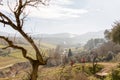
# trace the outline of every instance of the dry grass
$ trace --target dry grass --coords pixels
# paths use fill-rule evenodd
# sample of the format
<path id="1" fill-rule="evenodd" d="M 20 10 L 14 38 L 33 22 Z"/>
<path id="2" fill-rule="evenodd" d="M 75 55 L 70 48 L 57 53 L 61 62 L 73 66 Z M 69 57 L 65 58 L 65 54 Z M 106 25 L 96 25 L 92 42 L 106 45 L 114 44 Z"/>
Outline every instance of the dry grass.
<path id="1" fill-rule="evenodd" d="M 38 80 L 88 80 L 87 77 L 87 75 L 80 71 L 75 72 L 77 71 L 75 70 L 76 68 L 74 66 L 72 67 L 68 65 L 64 67 L 58 66 L 59 67 L 45 68 L 41 68 L 39 73 L 39 77 Z"/>
<path id="2" fill-rule="evenodd" d="M 64 66 L 66 67 L 57 66 L 59 67 L 46 67 L 40 66 L 39 69 L 38 75 L 39 73 L 38 77 L 38 80 L 99 80 L 97 78 L 93 77 L 91 77 L 85 73 L 80 71 L 76 71 L 76 67 L 79 67 L 80 65 L 81 64 L 76 64 L 72 67 L 69 65 Z M 1 80 L 21 80 L 21 76 L 26 75 L 27 77 L 27 74 L 23 72 L 20 72 L 22 73 L 18 75 L 14 78 L 4 79 L 0 79 Z M 101 64 L 107 67 L 109 64 L 109 66 L 112 65 L 114 66 L 118 64 L 116 63 L 98 63 Z M 90 65 L 90 63 L 85 64 L 88 65 Z M 25 80 L 27 80 L 26 78 Z M 25 79 L 25 76 L 24 77 Z"/>

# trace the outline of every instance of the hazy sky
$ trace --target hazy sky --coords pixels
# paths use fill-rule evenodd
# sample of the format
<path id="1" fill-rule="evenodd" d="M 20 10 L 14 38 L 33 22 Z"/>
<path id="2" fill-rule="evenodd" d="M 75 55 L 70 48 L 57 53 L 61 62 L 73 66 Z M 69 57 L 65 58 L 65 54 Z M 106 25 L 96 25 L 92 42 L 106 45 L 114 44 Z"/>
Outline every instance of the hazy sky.
<path id="1" fill-rule="evenodd" d="M 51 33 L 49 34 L 57 33 L 61 33 L 66 32 L 76 34 L 80 34 L 88 32 L 98 31 L 112 28 L 113 22 L 120 20 L 120 0 L 51 0 L 49 4 L 49 6 L 39 6 L 41 7 L 37 9 L 33 8 L 28 8 L 27 11 L 29 11 L 29 18 L 27 18 L 27 20 L 23 29 L 28 32 L 33 33 Z M 10 28 L 0 28 L 0 31 L 13 32 L 15 32 Z M 0 26 L 2 26 L 1 24 Z"/>

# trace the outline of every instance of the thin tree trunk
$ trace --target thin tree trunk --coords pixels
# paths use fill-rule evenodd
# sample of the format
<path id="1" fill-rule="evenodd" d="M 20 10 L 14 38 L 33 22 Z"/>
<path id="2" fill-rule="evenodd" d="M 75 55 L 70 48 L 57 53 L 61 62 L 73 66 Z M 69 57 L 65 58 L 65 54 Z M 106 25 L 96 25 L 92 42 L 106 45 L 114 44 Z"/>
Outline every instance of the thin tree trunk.
<path id="1" fill-rule="evenodd" d="M 97 73 L 96 72 L 97 61 L 96 63 L 94 60 L 93 65 L 93 74 Z"/>
<path id="2" fill-rule="evenodd" d="M 93 65 L 93 74 L 95 74 L 96 70 L 95 71 L 96 68 L 94 62 Z"/>
<path id="3" fill-rule="evenodd" d="M 35 60 L 35 62 L 33 62 L 32 67 L 31 79 L 29 80 L 37 80 L 38 74 L 39 62 L 38 64 Z"/>
<path id="4" fill-rule="evenodd" d="M 96 70 L 96 58 L 94 58 L 93 61 L 93 74 L 95 74 Z"/>

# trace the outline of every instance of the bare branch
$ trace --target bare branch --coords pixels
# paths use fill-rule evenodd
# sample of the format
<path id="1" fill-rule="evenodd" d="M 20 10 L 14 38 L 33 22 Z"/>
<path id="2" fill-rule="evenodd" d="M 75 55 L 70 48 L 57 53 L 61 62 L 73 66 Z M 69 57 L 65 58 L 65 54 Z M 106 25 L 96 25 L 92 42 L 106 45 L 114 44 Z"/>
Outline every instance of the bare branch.
<path id="1" fill-rule="evenodd" d="M 18 5 L 18 1 L 16 0 L 16 4 L 14 8 L 14 12 L 16 10 Z"/>
<path id="2" fill-rule="evenodd" d="M 18 29 L 18 32 L 29 42 L 34 49 L 36 53 L 36 58 L 41 64 L 45 64 L 44 60 L 43 59 L 40 51 L 37 46 L 34 42 L 32 38 L 27 35 L 22 29 Z"/>
<path id="3" fill-rule="evenodd" d="M 16 5 L 14 9 L 12 10 L 9 5 L 9 4 L 8 2 L 9 10 L 10 8 L 14 15 L 13 18 L 17 21 L 15 23 L 11 20 L 9 16 L 6 15 L 1 12 L 0 13 L 0 22 L 4 24 L 4 25 L 8 25 L 12 27 L 12 28 L 16 30 L 29 42 L 34 49 L 36 53 L 36 58 L 39 62 L 41 64 L 46 64 L 46 61 L 44 61 L 42 56 L 41 53 L 31 37 L 28 36 L 22 29 L 24 22 L 24 21 L 27 16 L 27 14 L 26 16 L 23 12 L 26 6 L 32 6 L 36 7 L 38 4 L 42 4 L 45 5 L 43 1 L 41 0 L 24 0 L 26 1 L 20 0 L 16 0 Z M 26 56 L 27 52 L 27 50 L 22 47 L 15 45 L 14 45 L 12 41 L 11 41 L 7 38 L 3 36 L 0 36 L 0 38 L 4 39 L 5 41 L 6 39 L 6 43 L 7 41 L 10 47 L 22 50 L 23 56 L 28 59 L 31 59 L 32 61 L 32 59 Z"/>
<path id="4" fill-rule="evenodd" d="M 23 17 L 21 19 L 21 26 L 23 26 L 24 22 L 27 17 L 29 13 L 24 13 L 23 11 Z"/>
<path id="5" fill-rule="evenodd" d="M 37 5 L 41 3 L 41 4 L 45 5 L 43 1 L 42 3 L 42 0 L 28 0 L 22 1 L 24 0 L 18 0 L 20 1 L 16 2 L 16 7 L 15 5 L 14 13 L 17 25 L 17 27 L 21 27 L 22 29 L 23 25 L 24 22 L 23 22 L 26 17 L 27 16 L 23 16 L 22 20 L 21 18 L 20 20 L 20 14 L 21 16 L 26 6 L 30 6 L 37 7 Z M 18 4 L 17 5 L 17 3 L 18 3 Z"/>
<path id="6" fill-rule="evenodd" d="M 7 1 L 8 8 L 12 11 L 10 12 L 14 12 L 10 6 L 10 4 L 8 0 Z"/>
<path id="7" fill-rule="evenodd" d="M 11 46 L 5 46 L 7 47 L 3 47 L 2 49 L 6 49 L 10 47 Z"/>
<path id="8" fill-rule="evenodd" d="M 0 38 L 5 40 L 9 45 L 9 46 L 2 48 L 5 49 L 9 47 L 10 47 L 21 50 L 24 58 L 29 59 L 27 60 L 33 61 L 33 59 L 27 56 L 27 50 L 22 47 L 15 45 L 14 45 L 12 41 L 7 38 L 3 36 L 0 36 Z"/>
<path id="9" fill-rule="evenodd" d="M 3 19 L 1 20 L 0 21 L 2 24 L 3 22 L 4 27 L 6 27 L 4 26 L 9 24 L 9 23 Z"/>
<path id="10" fill-rule="evenodd" d="M 27 6 L 37 7 L 39 3 L 40 4 L 47 5 L 45 4 L 47 0 L 16 0 L 16 3 L 14 8 L 12 9 L 11 9 L 9 1 L 8 2 L 8 6 L 12 13 L 12 17 L 10 17 L 11 15 L 9 17 L 9 13 L 7 16 L 6 13 L 4 13 L 0 11 L 0 23 L 4 24 L 5 25 L 3 26 L 8 25 L 14 29 L 15 30 L 19 32 L 27 41 L 32 46 L 35 51 L 36 57 L 37 60 L 32 59 L 31 57 L 27 56 L 27 50 L 23 47 L 13 44 L 13 41 L 9 40 L 7 37 L 1 36 L 0 37 L 1 38 L 5 40 L 8 44 L 9 46 L 2 48 L 5 49 L 7 48 L 10 47 L 21 50 L 22 52 L 23 57 L 27 59 L 31 62 L 33 70 L 31 76 L 31 80 L 37 80 L 37 73 L 39 65 L 44 65 L 48 62 L 46 61 L 50 58 L 48 58 L 44 60 L 42 54 L 41 55 L 42 51 L 39 50 L 39 49 L 32 38 L 26 33 L 24 31 L 22 28 L 23 28 L 23 26 L 25 19 L 25 18 L 29 15 L 24 13 L 26 12 L 25 9 Z"/>
<path id="11" fill-rule="evenodd" d="M 1 12 L 0 13 L 0 18 L 1 16 L 0 22 L 4 24 L 10 25 L 13 29 L 17 30 L 16 26 L 12 21 L 11 19 Z"/>

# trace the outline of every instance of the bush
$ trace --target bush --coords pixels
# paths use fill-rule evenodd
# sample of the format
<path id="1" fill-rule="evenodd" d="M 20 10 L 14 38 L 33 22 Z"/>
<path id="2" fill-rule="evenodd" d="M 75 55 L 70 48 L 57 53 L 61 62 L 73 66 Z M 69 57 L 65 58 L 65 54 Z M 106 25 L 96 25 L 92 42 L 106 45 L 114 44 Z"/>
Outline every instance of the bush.
<path id="1" fill-rule="evenodd" d="M 58 67 L 53 70 L 51 69 L 52 70 L 41 73 L 40 74 L 38 78 L 40 78 L 37 80 L 89 80 L 89 76 L 90 76 L 94 73 L 91 72 L 93 72 L 92 69 L 92 65 L 88 64 L 84 65 L 84 72 L 83 69 L 82 71 L 83 67 L 82 68 L 83 64 L 75 64 L 71 67 L 72 66 Z M 104 66 L 98 65 L 97 64 L 96 70 L 97 72 L 101 70 L 103 67 Z M 95 78 L 91 78 L 90 80 L 99 80 L 97 79 L 94 77 Z"/>
<path id="2" fill-rule="evenodd" d="M 92 75 L 94 74 L 92 65 L 88 65 L 87 67 L 86 65 L 85 71 L 87 74 Z M 103 67 L 102 65 L 97 64 L 96 67 L 96 73 L 100 71 Z"/>
<path id="3" fill-rule="evenodd" d="M 116 67 L 118 68 L 113 69 L 111 74 L 108 76 L 107 77 L 105 80 L 120 80 L 120 64 Z"/>
<path id="4" fill-rule="evenodd" d="M 89 80 L 101 80 L 93 76 L 91 76 L 90 75 Z"/>
<path id="5" fill-rule="evenodd" d="M 112 70 L 111 76 L 112 80 L 120 80 L 120 68 L 115 68 L 117 69 Z"/>

